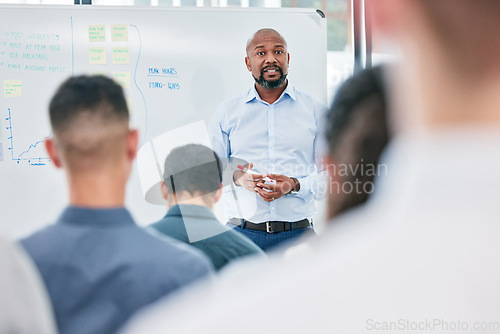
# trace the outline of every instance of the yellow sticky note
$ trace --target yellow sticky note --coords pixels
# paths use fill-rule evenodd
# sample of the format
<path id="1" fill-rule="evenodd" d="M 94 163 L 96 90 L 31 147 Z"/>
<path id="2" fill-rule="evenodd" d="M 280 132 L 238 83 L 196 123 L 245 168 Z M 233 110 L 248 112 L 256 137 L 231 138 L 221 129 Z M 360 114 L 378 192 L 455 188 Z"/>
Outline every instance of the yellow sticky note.
<path id="1" fill-rule="evenodd" d="M 89 48 L 89 63 L 92 64 L 106 64 L 106 48 L 104 47 L 91 47 L 93 48 Z"/>
<path id="2" fill-rule="evenodd" d="M 105 26 L 103 25 L 90 25 L 88 28 L 89 42 L 104 42 L 105 40 Z"/>
<path id="3" fill-rule="evenodd" d="M 112 50 L 113 64 L 128 64 L 130 63 L 129 54 L 129 48 L 127 47 L 113 47 Z"/>
<path id="4" fill-rule="evenodd" d="M 21 80 L 17 79 L 18 80 L 4 80 L 4 96 L 7 97 L 22 97 L 22 84 Z"/>
<path id="5" fill-rule="evenodd" d="M 122 85 L 123 88 L 130 88 L 130 72 L 113 72 L 113 77 L 115 81 L 121 85 Z"/>
<path id="6" fill-rule="evenodd" d="M 111 37 L 112 41 L 128 41 L 128 26 L 125 24 L 114 24 L 116 25 L 111 25 Z"/>

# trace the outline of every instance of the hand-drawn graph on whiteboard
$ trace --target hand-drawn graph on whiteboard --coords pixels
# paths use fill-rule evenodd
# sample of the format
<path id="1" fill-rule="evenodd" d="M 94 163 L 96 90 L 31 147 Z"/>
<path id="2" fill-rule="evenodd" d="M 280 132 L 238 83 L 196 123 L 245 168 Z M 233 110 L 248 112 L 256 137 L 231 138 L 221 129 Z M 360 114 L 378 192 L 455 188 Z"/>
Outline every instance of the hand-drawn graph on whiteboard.
<path id="1" fill-rule="evenodd" d="M 50 160 L 45 151 L 43 143 L 50 135 L 49 133 L 47 136 L 37 140 L 33 140 L 27 147 L 22 145 L 17 145 L 16 131 L 13 125 L 14 123 L 11 108 L 8 108 L 8 117 L 5 118 L 7 126 L 6 127 L 8 138 L 10 145 L 6 154 L 6 159 L 8 159 L 10 154 L 10 159 L 18 164 L 25 163 L 31 166 L 45 166 Z"/>

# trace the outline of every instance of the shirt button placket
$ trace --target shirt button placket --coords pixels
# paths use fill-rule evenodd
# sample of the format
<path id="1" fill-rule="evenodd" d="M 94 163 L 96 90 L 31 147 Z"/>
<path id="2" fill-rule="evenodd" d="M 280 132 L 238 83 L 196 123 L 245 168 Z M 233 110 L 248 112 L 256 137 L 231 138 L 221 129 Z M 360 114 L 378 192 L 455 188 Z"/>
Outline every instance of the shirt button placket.
<path id="1" fill-rule="evenodd" d="M 268 169 L 270 173 L 276 173 L 275 167 L 276 165 L 276 154 L 275 119 L 275 112 L 274 105 L 270 105 L 268 111 L 268 154 L 269 158 Z M 277 220 L 276 215 L 276 202 L 272 201 L 269 205 L 270 209 L 270 220 Z"/>

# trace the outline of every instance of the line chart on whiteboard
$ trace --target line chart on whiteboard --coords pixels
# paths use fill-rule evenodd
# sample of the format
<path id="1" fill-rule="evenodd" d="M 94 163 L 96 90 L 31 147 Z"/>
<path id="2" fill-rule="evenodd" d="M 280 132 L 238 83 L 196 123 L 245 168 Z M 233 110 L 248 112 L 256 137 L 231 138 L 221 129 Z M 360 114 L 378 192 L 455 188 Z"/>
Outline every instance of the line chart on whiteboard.
<path id="1" fill-rule="evenodd" d="M 45 141 L 50 135 L 50 134 L 42 139 L 32 143 L 21 152 L 15 150 L 14 141 L 14 132 L 11 112 L 11 108 L 7 108 L 8 110 L 8 116 L 5 120 L 9 123 L 6 129 L 8 132 L 8 138 L 10 145 L 7 150 L 10 151 L 11 160 L 17 162 L 17 164 L 26 163 L 31 166 L 45 166 L 49 161 L 50 163 L 50 158 L 46 156 L 42 156 L 38 153 L 33 156 L 31 153 L 35 149 L 42 146 Z"/>

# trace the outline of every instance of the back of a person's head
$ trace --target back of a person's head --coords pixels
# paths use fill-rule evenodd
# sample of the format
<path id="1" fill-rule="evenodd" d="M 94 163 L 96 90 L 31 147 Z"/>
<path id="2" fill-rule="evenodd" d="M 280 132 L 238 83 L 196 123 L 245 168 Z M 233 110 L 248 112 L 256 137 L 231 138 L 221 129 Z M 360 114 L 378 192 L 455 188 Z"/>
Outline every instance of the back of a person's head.
<path id="1" fill-rule="evenodd" d="M 478 75 L 485 75 L 497 66 L 500 55 L 500 45 L 497 41 L 497 34 L 500 29 L 500 0 L 407 0 L 403 1 L 393 0 L 393 2 L 402 3 L 406 11 L 411 15 L 416 14 L 423 17 L 422 24 L 426 26 L 426 34 L 421 36 L 428 41 L 435 38 L 433 43 L 437 43 L 445 52 L 443 55 L 458 75 L 473 78 Z M 428 45 L 419 45 L 418 47 L 428 50 Z M 402 16 L 401 20 L 409 20 L 407 16 Z M 373 0 L 373 6 L 377 6 L 377 0 Z M 417 43 L 421 43 L 421 40 L 415 40 L 412 34 L 413 40 Z M 434 69 L 426 68 L 425 70 L 431 71 Z M 409 27 L 412 22 L 407 22 Z M 405 21 L 400 24 L 405 25 Z"/>
<path id="2" fill-rule="evenodd" d="M 104 76 L 89 76 L 83 75 L 70 78 L 63 82 L 51 100 L 49 107 L 50 119 L 55 140 L 65 159 L 67 164 L 77 166 L 96 160 L 102 161 L 111 159 L 124 150 L 122 146 L 129 128 L 129 113 L 122 87 L 110 79 Z"/>
<path id="3" fill-rule="evenodd" d="M 220 160 L 216 153 L 208 147 L 197 144 L 189 144 L 173 149 L 165 160 L 163 180 L 167 188 L 169 193 L 179 193 L 186 191 L 192 195 L 205 195 L 217 191 L 220 187 L 222 180 L 222 174 Z"/>
<path id="4" fill-rule="evenodd" d="M 333 172 L 336 180 L 343 184 L 331 184 L 331 186 L 338 186 L 340 193 L 331 198 L 329 217 L 334 216 L 366 201 L 369 195 L 373 190 L 373 182 L 378 170 L 380 156 L 389 139 L 386 115 L 386 96 L 382 79 L 382 67 L 364 70 L 354 75 L 341 85 L 337 91 L 330 109 L 327 115 L 327 124 L 326 135 L 328 143 L 330 157 L 334 164 Z M 348 183 L 349 187 L 343 187 L 344 183 Z"/>

